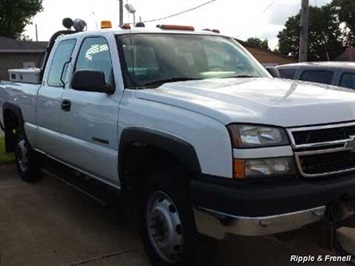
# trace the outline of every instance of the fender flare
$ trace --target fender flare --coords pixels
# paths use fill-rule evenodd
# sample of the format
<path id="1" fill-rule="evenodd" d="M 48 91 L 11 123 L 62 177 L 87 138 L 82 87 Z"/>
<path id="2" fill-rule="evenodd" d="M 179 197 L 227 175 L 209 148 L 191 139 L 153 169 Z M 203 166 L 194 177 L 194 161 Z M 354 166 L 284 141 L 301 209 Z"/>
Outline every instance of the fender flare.
<path id="1" fill-rule="evenodd" d="M 12 104 L 14 103 L 5 102 L 3 105 L 3 117 L 4 115 L 6 110 L 10 110 L 14 112 L 20 123 L 24 122 L 23 121 L 23 118 L 21 109 L 18 105 Z M 4 119 L 4 126 L 6 129 L 6 124 Z"/>
<path id="2" fill-rule="evenodd" d="M 177 137 L 161 132 L 145 128 L 134 127 L 130 128 L 123 129 L 119 143 L 118 169 L 120 181 L 122 186 L 124 190 L 128 187 L 128 180 L 126 180 L 121 166 L 124 158 L 124 150 L 129 144 L 138 143 L 154 147 L 160 149 L 169 153 L 175 156 L 179 161 L 189 172 L 198 174 L 201 173 L 201 167 L 198 158 L 197 154 L 193 146 L 189 143 Z"/>
<path id="3" fill-rule="evenodd" d="M 12 152 L 15 150 L 15 146 L 14 141 L 16 140 L 16 136 L 13 132 L 11 127 L 9 126 L 7 121 L 5 119 L 5 113 L 8 109 L 9 110 L 13 112 L 17 118 L 20 126 L 23 126 L 23 118 L 21 109 L 18 105 L 12 104 L 14 103 L 5 102 L 3 105 L 3 114 L 5 138 L 5 151 L 8 152 Z"/>

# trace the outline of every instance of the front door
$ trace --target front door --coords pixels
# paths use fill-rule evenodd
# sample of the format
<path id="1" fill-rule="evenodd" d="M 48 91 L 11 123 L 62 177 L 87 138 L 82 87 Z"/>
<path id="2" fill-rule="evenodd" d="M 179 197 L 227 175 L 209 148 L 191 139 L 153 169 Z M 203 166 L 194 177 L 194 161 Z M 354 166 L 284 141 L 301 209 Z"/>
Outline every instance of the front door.
<path id="1" fill-rule="evenodd" d="M 63 91 L 62 101 L 67 104 L 67 110 L 62 110 L 61 115 L 63 138 L 63 143 L 62 150 L 65 155 L 65 160 L 88 173 L 97 177 L 104 181 L 113 185 L 119 185 L 117 169 L 118 155 L 117 151 L 118 147 L 117 133 L 118 129 L 118 111 L 120 98 L 117 93 L 110 95 L 104 93 L 72 90 L 70 86 Z M 106 83 L 111 83 L 114 87 L 114 80 L 111 56 L 107 40 L 103 37 L 87 37 L 82 42 L 74 68 L 74 72 L 80 70 L 93 70 L 102 71 L 105 76 Z"/>

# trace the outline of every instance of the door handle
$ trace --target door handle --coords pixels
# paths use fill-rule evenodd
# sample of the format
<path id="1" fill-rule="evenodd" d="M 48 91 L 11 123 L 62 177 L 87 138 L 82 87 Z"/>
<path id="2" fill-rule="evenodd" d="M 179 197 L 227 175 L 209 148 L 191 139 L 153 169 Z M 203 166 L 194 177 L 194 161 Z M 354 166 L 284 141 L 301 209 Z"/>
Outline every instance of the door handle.
<path id="1" fill-rule="evenodd" d="M 66 112 L 69 112 L 71 109 L 71 101 L 69 100 L 63 100 L 61 104 L 61 109 Z"/>

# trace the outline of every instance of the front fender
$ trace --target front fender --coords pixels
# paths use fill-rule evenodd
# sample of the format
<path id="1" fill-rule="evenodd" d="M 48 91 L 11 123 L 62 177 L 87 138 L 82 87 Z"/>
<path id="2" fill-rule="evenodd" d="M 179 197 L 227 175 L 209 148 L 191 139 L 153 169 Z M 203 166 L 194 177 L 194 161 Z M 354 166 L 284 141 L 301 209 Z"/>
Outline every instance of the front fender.
<path id="1" fill-rule="evenodd" d="M 124 174 L 121 166 L 123 162 L 124 158 L 124 151 L 127 145 L 134 144 L 141 144 L 156 148 L 163 151 L 168 153 L 174 156 L 179 162 L 188 172 L 196 174 L 201 173 L 201 169 L 197 154 L 193 146 L 184 140 L 178 138 L 174 136 L 147 128 L 132 127 L 124 129 L 121 135 L 119 146 L 119 156 L 118 161 L 120 181 L 123 186 L 128 183 L 124 180 Z"/>

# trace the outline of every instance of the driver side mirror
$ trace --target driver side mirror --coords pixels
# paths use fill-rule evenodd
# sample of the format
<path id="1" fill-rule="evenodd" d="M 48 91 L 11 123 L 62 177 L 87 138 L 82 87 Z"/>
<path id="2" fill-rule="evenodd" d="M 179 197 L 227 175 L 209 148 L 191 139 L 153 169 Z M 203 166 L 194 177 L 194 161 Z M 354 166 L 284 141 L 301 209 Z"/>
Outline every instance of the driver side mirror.
<path id="1" fill-rule="evenodd" d="M 106 83 L 104 74 L 102 71 L 90 70 L 80 70 L 75 72 L 72 79 L 71 86 L 73 89 L 81 91 L 96 92 L 106 93 L 110 95 L 114 93 L 115 90 L 112 84 L 110 84 Z"/>

